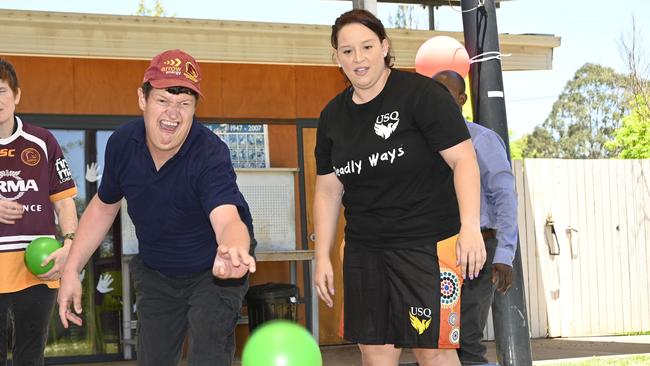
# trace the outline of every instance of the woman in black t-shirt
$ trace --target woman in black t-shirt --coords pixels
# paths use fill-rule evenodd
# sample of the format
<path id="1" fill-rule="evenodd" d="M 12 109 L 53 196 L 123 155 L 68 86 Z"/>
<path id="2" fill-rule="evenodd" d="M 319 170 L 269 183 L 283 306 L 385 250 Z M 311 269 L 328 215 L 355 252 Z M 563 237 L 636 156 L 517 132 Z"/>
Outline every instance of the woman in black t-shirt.
<path id="1" fill-rule="evenodd" d="M 444 87 L 426 77 L 393 69 L 389 42 L 384 27 L 375 16 L 364 10 L 353 10 L 341 15 L 332 27 L 331 42 L 340 66 L 351 85 L 331 101 L 320 114 L 316 146 L 317 176 L 314 200 L 314 214 L 316 238 L 316 261 L 315 284 L 319 297 L 331 307 L 334 293 L 333 270 L 329 255 L 335 237 L 339 208 L 343 203 L 347 223 L 345 229 L 346 243 L 343 269 L 345 305 L 344 337 L 359 344 L 365 365 L 394 364 L 398 362 L 401 348 L 412 348 L 420 365 L 459 365 L 456 353 L 460 329 L 460 287 L 464 278 L 477 276 L 485 260 L 485 250 L 479 226 L 479 174 L 473 147 L 461 113 Z"/>

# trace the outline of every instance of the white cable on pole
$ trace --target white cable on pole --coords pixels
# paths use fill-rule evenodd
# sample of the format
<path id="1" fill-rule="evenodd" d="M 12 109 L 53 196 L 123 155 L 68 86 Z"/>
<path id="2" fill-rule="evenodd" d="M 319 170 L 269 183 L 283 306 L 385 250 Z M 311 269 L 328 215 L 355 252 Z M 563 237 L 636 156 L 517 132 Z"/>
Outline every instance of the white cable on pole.
<path id="1" fill-rule="evenodd" d="M 495 59 L 501 60 L 503 56 L 504 57 L 508 57 L 512 55 L 513 54 L 503 54 L 497 51 L 489 51 L 474 56 L 474 57 L 470 58 L 470 64 L 475 63 L 482 62 Z M 491 55 L 490 56 L 482 58 L 481 57 L 485 56 L 489 55 Z"/>
<path id="2" fill-rule="evenodd" d="M 453 10 L 457 12 L 464 13 L 473 11 L 478 9 L 484 6 L 484 1 L 486 0 L 479 0 L 477 1 L 477 5 L 473 8 L 465 10 L 459 10 L 454 7 L 451 2 L 451 0 L 448 0 L 450 8 Z"/>

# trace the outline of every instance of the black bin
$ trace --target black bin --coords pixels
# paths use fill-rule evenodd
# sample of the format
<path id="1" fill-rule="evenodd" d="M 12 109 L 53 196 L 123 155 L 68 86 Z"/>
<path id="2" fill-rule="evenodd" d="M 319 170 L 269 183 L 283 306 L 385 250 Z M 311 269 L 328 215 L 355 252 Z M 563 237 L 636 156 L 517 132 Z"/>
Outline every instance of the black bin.
<path id="1" fill-rule="evenodd" d="M 286 319 L 296 321 L 297 317 L 298 287 L 291 284 L 267 283 L 267 284 L 251 286 L 245 296 L 248 310 L 248 322 L 250 333 L 258 326 L 267 321 L 275 319 Z"/>

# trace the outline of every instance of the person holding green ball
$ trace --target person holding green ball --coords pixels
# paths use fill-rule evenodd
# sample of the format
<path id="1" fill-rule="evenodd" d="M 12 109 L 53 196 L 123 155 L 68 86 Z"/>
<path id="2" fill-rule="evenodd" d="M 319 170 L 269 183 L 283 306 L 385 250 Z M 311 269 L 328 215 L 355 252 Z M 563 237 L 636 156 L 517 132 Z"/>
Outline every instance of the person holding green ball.
<path id="1" fill-rule="evenodd" d="M 14 338 L 13 343 L 13 365 L 44 365 L 43 355 L 49 322 L 61 273 L 67 257 L 77 225 L 76 206 L 72 198 L 78 193 L 69 168 L 57 141 L 49 131 L 23 122 L 14 114 L 21 97 L 17 75 L 13 65 L 4 59 L 0 59 L 0 167 L 0 261 L 0 343 L 0 365 L 6 365 L 8 340 L 11 335 L 7 331 L 9 318 L 13 319 Z M 53 240 L 56 233 L 55 212 L 61 232 L 66 235 L 63 247 L 46 256 L 40 265 L 53 263 L 52 268 L 39 275 L 32 274 L 23 261 L 25 249 L 32 240 L 42 237 L 47 237 Z"/>
<path id="2" fill-rule="evenodd" d="M 46 273 L 54 267 L 54 261 L 47 261 L 47 258 L 55 251 L 61 248 L 63 246 L 54 238 L 46 236 L 34 239 L 25 250 L 25 255 L 24 262 L 30 272 L 38 276 Z"/>

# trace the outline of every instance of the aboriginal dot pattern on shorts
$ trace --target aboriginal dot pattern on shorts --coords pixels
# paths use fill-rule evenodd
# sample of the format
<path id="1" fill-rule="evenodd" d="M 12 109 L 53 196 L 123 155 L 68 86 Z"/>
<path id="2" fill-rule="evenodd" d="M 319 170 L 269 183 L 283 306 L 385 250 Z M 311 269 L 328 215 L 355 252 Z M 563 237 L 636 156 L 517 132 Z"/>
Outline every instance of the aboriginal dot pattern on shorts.
<path id="1" fill-rule="evenodd" d="M 441 268 L 440 271 L 441 300 L 441 306 L 444 308 L 450 308 L 454 306 L 458 301 L 460 297 L 460 292 L 459 279 L 456 273 L 447 268 Z"/>
<path id="2" fill-rule="evenodd" d="M 460 330 L 458 328 L 454 328 L 450 333 L 449 335 L 449 339 L 452 344 L 457 344 L 459 341 L 460 334 Z"/>

